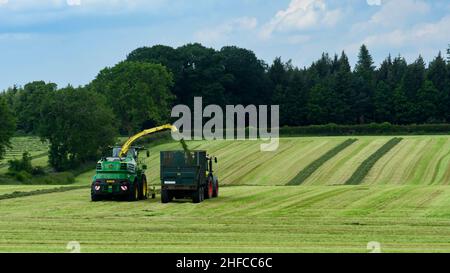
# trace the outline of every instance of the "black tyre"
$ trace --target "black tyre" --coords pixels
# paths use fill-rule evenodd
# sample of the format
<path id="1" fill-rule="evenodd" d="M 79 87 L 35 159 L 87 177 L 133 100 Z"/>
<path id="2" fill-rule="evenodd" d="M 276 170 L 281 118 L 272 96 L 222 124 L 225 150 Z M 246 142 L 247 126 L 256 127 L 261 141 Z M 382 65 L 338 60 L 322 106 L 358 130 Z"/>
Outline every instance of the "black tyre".
<path id="1" fill-rule="evenodd" d="M 92 190 L 91 192 L 91 201 L 94 202 L 102 201 L 102 197 L 98 195 L 96 195 Z"/>
<path id="2" fill-rule="evenodd" d="M 142 181 L 140 189 L 140 195 L 139 199 L 142 200 L 147 200 L 148 198 L 148 186 L 147 182 L 146 177 L 144 174 L 142 177 Z"/>
<path id="3" fill-rule="evenodd" d="M 219 195 L 219 182 L 217 179 L 216 182 L 214 184 L 214 188 L 212 197 L 215 198 L 217 198 Z"/>
<path id="4" fill-rule="evenodd" d="M 204 194 L 203 187 L 199 187 L 196 191 L 193 192 L 193 203 L 201 203 L 204 199 Z"/>
<path id="5" fill-rule="evenodd" d="M 129 202 L 139 201 L 139 194 L 140 193 L 138 183 L 136 182 L 131 185 L 128 195 L 128 198 L 127 198 Z"/>
<path id="6" fill-rule="evenodd" d="M 161 202 L 165 204 L 166 203 L 167 203 L 171 202 L 173 198 L 168 190 L 164 189 L 162 189 L 161 192 Z"/>

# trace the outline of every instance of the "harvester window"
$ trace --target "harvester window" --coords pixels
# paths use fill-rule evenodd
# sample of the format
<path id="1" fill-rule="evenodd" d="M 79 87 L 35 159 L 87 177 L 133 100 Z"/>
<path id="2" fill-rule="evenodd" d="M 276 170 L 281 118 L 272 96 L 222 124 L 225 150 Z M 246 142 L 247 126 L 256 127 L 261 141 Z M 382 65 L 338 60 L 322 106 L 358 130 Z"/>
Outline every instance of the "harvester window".
<path id="1" fill-rule="evenodd" d="M 138 153 L 136 149 L 133 148 L 129 150 L 127 154 L 127 157 L 134 157 L 132 158 L 137 159 L 138 155 Z"/>
<path id="2" fill-rule="evenodd" d="M 121 148 L 113 148 L 113 155 L 111 156 L 115 157 L 119 157 L 121 150 Z"/>

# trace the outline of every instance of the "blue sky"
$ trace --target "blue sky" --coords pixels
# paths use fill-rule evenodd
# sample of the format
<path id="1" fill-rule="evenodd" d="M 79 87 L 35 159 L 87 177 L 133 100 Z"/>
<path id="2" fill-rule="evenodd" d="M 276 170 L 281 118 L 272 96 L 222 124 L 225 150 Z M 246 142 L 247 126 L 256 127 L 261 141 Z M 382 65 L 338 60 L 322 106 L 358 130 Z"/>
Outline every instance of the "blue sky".
<path id="1" fill-rule="evenodd" d="M 164 44 L 176 47 L 191 42 L 200 42 L 205 45 L 219 49 L 225 45 L 236 45 L 250 49 L 269 64 L 277 55 L 286 60 L 291 59 L 296 66 L 307 66 L 325 51 L 331 54 L 345 50 L 354 64 L 359 46 L 363 43 L 367 44 L 377 64 L 389 54 L 396 55 L 401 54 L 410 62 L 420 54 L 429 62 L 440 51 L 445 51 L 450 41 L 450 0 L 216 0 L 0 0 L 0 91 L 15 84 L 22 85 L 35 79 L 56 82 L 59 86 L 88 84 L 104 66 L 111 66 L 124 59 L 129 52 L 138 47 Z"/>

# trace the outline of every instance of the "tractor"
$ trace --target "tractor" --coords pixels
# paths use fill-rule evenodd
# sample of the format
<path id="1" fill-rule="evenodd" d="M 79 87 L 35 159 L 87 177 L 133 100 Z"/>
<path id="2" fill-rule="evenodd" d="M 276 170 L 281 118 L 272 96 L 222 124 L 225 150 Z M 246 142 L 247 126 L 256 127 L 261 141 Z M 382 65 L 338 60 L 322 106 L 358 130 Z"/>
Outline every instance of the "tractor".
<path id="1" fill-rule="evenodd" d="M 169 125 L 162 126 L 142 131 L 128 139 L 126 143 L 121 147 L 113 147 L 111 156 L 103 158 L 97 162 L 96 168 L 96 172 L 91 185 L 91 200 L 94 202 L 112 198 L 130 201 L 146 200 L 151 193 L 152 198 L 156 198 L 154 189 L 150 192 L 145 173 L 147 167 L 139 158 L 139 152 L 146 150 L 141 147 L 131 146 L 135 141 L 144 136 L 161 131 L 169 129 L 173 131 L 177 130 L 174 126 Z M 147 157 L 149 157 L 149 151 L 147 150 Z"/>

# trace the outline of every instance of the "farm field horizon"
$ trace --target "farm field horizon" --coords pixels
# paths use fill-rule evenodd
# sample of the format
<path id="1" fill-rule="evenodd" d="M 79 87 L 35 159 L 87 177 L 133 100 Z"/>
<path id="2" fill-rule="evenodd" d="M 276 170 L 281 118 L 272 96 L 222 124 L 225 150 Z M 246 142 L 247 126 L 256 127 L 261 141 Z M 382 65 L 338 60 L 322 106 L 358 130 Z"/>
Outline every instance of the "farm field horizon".
<path id="1" fill-rule="evenodd" d="M 279 149 L 272 153 L 264 153 L 259 150 L 260 141 L 192 141 L 187 143 L 192 150 L 205 150 L 219 158 L 217 171 L 221 186 L 219 198 L 196 204 L 181 199 L 169 204 L 161 204 L 159 193 L 155 199 L 137 202 L 90 202 L 90 183 L 94 171 L 89 171 L 77 176 L 72 186 L 87 186 L 82 189 L 0 200 L 0 252 L 67 252 L 66 246 L 69 241 L 79 241 L 83 252 L 369 252 L 366 245 L 370 242 L 380 242 L 382 252 L 450 252 L 450 136 L 438 135 L 434 136 L 398 136 L 399 142 L 386 149 L 393 136 L 303 137 L 281 138 Z M 150 147 L 150 158 L 141 158 L 148 166 L 147 176 L 149 183 L 159 188 L 159 150 L 181 150 L 180 143 L 173 142 Z M 48 185 L 0 185 L 0 195 L 21 191 L 26 192 L 62 186 Z M 358 181 L 356 185 L 347 184 L 352 177 Z M 349 139 L 353 140 L 345 146 L 339 146 Z"/>

